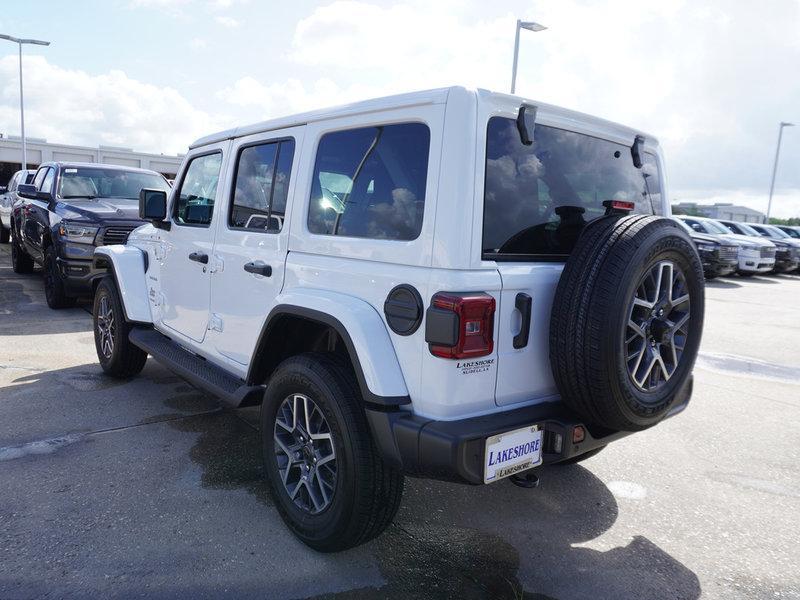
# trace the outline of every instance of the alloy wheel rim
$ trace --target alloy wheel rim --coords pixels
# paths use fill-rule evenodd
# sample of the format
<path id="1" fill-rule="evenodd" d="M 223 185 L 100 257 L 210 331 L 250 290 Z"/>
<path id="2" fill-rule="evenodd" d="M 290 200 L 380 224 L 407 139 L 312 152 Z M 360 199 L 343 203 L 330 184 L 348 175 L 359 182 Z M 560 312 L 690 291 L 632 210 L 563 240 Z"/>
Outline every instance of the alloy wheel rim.
<path id="1" fill-rule="evenodd" d="M 337 477 L 337 463 L 333 437 L 328 422 L 319 406 L 311 399 L 301 394 L 292 394 L 284 399 L 278 409 L 274 427 L 274 450 L 279 474 L 285 490 L 292 502 L 300 509 L 311 514 L 318 514 L 329 507 L 333 499 Z"/>
<path id="2" fill-rule="evenodd" d="M 115 319 L 114 314 L 107 296 L 101 296 L 99 306 L 97 320 L 97 326 L 100 339 L 100 349 L 106 359 L 111 358 L 114 348 Z"/>
<path id="3" fill-rule="evenodd" d="M 663 260 L 655 264 L 644 274 L 637 287 L 630 305 L 624 343 L 628 373 L 635 386 L 642 391 L 651 393 L 666 385 L 679 366 L 688 339 L 691 314 L 691 300 L 684 272 L 673 261 Z"/>

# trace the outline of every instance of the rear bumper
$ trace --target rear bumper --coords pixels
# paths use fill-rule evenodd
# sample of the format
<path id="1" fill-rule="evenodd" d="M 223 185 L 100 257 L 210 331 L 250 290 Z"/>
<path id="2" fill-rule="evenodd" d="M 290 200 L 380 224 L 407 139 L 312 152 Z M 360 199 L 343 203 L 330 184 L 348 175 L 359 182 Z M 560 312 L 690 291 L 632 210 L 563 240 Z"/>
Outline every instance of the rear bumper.
<path id="1" fill-rule="evenodd" d="M 485 441 L 487 437 L 537 423 L 543 431 L 542 464 L 552 464 L 581 455 L 629 435 L 634 432 L 608 430 L 587 424 L 560 402 L 549 402 L 474 418 L 456 421 L 435 421 L 416 416 L 406 411 L 388 411 L 368 409 L 367 414 L 374 438 L 385 459 L 411 476 L 473 484 L 483 484 Z M 686 408 L 691 397 L 692 383 L 690 379 L 667 417 L 674 416 Z M 572 443 L 572 431 L 577 426 L 583 426 L 586 432 L 585 439 L 579 443 Z"/>

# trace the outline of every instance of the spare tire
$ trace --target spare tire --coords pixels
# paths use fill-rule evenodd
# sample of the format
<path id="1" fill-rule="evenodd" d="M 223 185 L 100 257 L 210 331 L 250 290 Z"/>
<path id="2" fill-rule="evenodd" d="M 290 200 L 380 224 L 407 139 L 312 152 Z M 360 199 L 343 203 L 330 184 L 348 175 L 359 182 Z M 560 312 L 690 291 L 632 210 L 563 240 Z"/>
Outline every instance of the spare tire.
<path id="1" fill-rule="evenodd" d="M 589 423 L 616 430 L 636 431 L 655 425 L 666 415 L 688 382 L 700 344 L 704 311 L 704 281 L 702 265 L 690 237 L 671 219 L 643 215 L 623 216 L 610 215 L 593 221 L 583 231 L 562 272 L 553 303 L 550 327 L 550 358 L 552 371 L 563 402 Z"/>

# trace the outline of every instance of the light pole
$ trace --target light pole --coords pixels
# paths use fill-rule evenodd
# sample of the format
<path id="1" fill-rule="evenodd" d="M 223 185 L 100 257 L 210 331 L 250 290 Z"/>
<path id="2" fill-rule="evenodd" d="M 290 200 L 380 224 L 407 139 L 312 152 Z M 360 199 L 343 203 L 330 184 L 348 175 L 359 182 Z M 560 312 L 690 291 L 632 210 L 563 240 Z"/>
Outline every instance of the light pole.
<path id="1" fill-rule="evenodd" d="M 775 157 L 772 174 L 766 219 L 767 223 L 769 223 L 774 188 L 778 164 L 782 139 L 782 132 L 784 127 L 790 127 L 795 125 L 793 123 L 785 122 L 780 122 L 779 127 L 779 132 Z"/>
<path id="2" fill-rule="evenodd" d="M 537 32 L 547 29 L 546 27 L 535 22 L 517 20 L 515 36 L 515 43 L 512 69 L 511 94 L 515 93 L 517 69 L 519 49 L 520 30 L 524 29 Z"/>
<path id="3" fill-rule="evenodd" d="M 49 46 L 51 42 L 32 39 L 22 39 L 4 34 L 0 34 L 0 39 L 7 40 L 18 44 L 19 52 L 19 68 L 20 90 L 20 107 L 21 129 L 22 153 L 21 167 L 24 171 L 27 167 L 26 160 L 26 141 L 24 123 L 24 107 L 23 90 L 22 67 L 22 48 L 23 44 Z"/>

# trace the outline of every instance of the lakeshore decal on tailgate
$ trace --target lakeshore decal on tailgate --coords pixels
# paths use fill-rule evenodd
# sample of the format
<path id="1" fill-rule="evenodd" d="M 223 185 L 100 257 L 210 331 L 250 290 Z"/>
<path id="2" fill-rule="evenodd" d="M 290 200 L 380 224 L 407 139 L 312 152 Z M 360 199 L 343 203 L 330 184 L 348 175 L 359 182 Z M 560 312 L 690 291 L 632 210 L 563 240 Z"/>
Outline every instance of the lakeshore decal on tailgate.
<path id="1" fill-rule="evenodd" d="M 495 358 L 489 359 L 480 359 L 471 361 L 459 362 L 456 363 L 456 367 L 463 375 L 479 373 L 489 371 L 494 366 Z"/>

